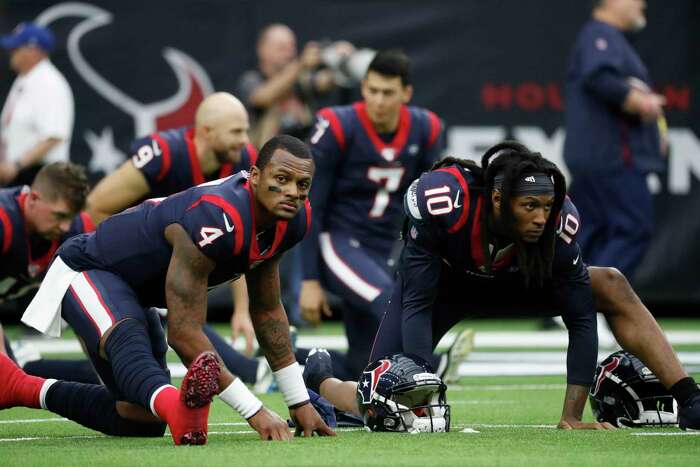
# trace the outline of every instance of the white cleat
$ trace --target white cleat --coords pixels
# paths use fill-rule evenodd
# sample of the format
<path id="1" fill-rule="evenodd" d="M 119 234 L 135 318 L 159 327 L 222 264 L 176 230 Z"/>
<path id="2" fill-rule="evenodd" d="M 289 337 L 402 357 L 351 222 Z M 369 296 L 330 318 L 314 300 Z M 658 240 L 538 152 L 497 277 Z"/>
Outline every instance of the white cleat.
<path id="1" fill-rule="evenodd" d="M 459 381 L 459 367 L 462 362 L 466 361 L 474 346 L 474 339 L 475 333 L 472 328 L 467 328 L 460 331 L 447 351 L 441 359 L 440 365 L 438 372 L 444 383 L 453 383 Z"/>

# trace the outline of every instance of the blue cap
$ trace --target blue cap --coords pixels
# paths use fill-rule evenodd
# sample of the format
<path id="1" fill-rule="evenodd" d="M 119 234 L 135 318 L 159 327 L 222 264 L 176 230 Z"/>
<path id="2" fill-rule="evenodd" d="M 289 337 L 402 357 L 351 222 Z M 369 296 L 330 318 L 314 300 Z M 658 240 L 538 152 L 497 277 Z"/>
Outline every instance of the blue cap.
<path id="1" fill-rule="evenodd" d="M 40 48 L 45 52 L 49 53 L 53 50 L 55 43 L 54 35 L 49 29 L 30 22 L 22 22 L 14 29 L 12 33 L 4 36 L 0 40 L 3 48 L 8 49 L 14 49 L 23 46 L 35 46 Z"/>

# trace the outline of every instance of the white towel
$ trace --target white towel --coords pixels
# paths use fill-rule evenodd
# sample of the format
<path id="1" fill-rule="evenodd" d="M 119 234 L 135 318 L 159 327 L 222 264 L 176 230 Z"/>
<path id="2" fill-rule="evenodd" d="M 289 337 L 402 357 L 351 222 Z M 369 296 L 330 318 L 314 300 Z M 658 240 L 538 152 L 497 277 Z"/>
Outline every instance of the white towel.
<path id="1" fill-rule="evenodd" d="M 79 272 L 73 270 L 65 264 L 59 256 L 53 262 L 46 274 L 38 291 L 24 313 L 21 320 L 25 324 L 34 328 L 46 335 L 54 337 L 59 337 L 61 333 L 61 303 L 67 290 Z"/>

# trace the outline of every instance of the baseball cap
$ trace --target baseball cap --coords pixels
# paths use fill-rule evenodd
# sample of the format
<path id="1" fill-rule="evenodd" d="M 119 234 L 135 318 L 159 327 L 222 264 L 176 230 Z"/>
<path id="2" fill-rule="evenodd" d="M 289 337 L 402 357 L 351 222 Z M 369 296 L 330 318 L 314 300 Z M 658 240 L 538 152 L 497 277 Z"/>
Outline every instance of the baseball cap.
<path id="1" fill-rule="evenodd" d="M 0 40 L 3 48 L 8 49 L 14 49 L 23 46 L 35 46 L 40 48 L 47 53 L 53 50 L 55 43 L 54 35 L 49 29 L 30 22 L 23 22 L 16 26 L 12 33 L 4 36 Z"/>

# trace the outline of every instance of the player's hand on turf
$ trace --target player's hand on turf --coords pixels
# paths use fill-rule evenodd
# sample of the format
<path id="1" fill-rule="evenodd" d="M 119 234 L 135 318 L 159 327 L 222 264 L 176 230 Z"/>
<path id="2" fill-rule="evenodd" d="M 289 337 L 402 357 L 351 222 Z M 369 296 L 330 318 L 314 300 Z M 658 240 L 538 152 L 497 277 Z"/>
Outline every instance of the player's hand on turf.
<path id="1" fill-rule="evenodd" d="M 262 406 L 261 410 L 247 420 L 250 426 L 258 432 L 262 440 L 290 440 L 292 437 L 287 423 L 283 420 L 275 413 Z"/>
<path id="2" fill-rule="evenodd" d="M 303 405 L 295 409 L 290 409 L 290 415 L 296 426 L 295 436 L 311 437 L 315 433 L 321 436 L 335 436 L 336 434 L 322 419 L 310 402 Z"/>
<path id="3" fill-rule="evenodd" d="M 331 310 L 327 302 L 325 294 L 318 280 L 304 280 L 302 284 L 300 295 L 300 306 L 302 318 L 310 324 L 315 325 L 320 324 L 322 313 L 329 318 L 332 314 Z"/>
<path id="4" fill-rule="evenodd" d="M 242 334 L 245 340 L 245 354 L 248 356 L 252 356 L 254 348 L 255 336 L 254 328 L 248 310 L 236 309 L 232 315 L 231 320 L 231 335 L 233 344 L 234 344 L 239 334 Z"/>
<path id="5" fill-rule="evenodd" d="M 561 419 L 557 427 L 558 429 L 571 430 L 579 429 L 586 430 L 616 430 L 616 427 L 607 422 L 582 422 L 578 420 L 571 420 Z"/>

